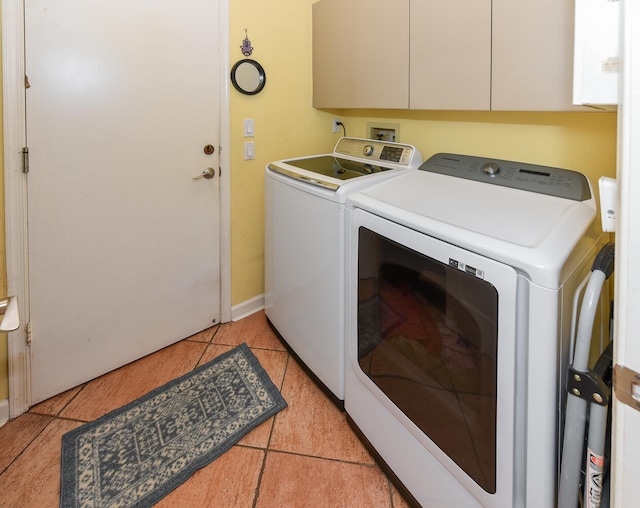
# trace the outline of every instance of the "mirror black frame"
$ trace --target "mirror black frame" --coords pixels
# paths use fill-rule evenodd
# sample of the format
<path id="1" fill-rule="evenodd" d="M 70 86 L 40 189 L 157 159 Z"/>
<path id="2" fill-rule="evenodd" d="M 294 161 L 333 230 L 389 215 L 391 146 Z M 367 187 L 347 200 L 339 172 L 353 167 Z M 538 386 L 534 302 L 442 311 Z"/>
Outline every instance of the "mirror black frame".
<path id="1" fill-rule="evenodd" d="M 231 81 L 235 89 L 239 92 L 246 95 L 254 95 L 260 92 L 264 87 L 266 83 L 266 75 L 264 69 L 257 61 L 250 59 L 242 59 L 235 64 L 231 70 L 230 77 L 231 77 Z M 238 82 L 236 78 L 236 73 L 239 67 L 244 64 L 249 64 L 255 67 L 258 72 L 258 77 L 259 81 L 257 87 L 251 90 L 242 87 Z"/>

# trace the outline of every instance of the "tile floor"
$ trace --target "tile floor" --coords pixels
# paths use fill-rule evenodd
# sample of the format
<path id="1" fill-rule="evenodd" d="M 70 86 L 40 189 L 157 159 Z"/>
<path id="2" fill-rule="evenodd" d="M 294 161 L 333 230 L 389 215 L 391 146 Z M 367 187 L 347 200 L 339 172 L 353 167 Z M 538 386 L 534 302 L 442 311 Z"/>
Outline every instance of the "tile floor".
<path id="1" fill-rule="evenodd" d="M 242 342 L 247 343 L 288 402 L 288 407 L 252 431 L 227 453 L 194 474 L 191 478 L 156 505 L 160 507 L 193 507 L 240 508 L 303 507 L 404 508 L 409 507 L 383 473 L 346 423 L 345 415 L 334 406 L 302 370 L 268 326 L 263 311 L 239 321 L 219 325 L 34 406 L 29 412 L 9 422 L 0 429 L 0 507 L 58 507 L 61 437 L 64 433 L 125 404 L 208 361 Z"/>

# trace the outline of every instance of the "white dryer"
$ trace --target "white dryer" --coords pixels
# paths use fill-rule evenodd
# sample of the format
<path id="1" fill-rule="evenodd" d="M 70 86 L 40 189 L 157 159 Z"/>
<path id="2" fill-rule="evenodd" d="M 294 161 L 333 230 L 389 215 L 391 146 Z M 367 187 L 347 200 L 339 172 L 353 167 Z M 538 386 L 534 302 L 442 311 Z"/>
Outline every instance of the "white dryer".
<path id="1" fill-rule="evenodd" d="M 265 174 L 265 312 L 268 320 L 301 363 L 338 406 L 342 408 L 344 399 L 345 245 L 345 203 L 349 194 L 373 184 L 390 180 L 409 170 L 416 170 L 422 162 L 421 155 L 415 147 L 405 144 L 354 138 L 340 138 L 332 153 L 279 161 L 268 164 Z"/>
<path id="2" fill-rule="evenodd" d="M 351 195 L 348 200 L 347 324 L 345 407 L 350 422 L 409 499 L 424 507 L 538 508 L 555 506 L 563 377 L 568 364 L 574 294 L 590 271 L 592 260 L 605 242 L 596 219 L 596 207 L 588 179 L 578 172 L 515 162 L 451 154 L 436 154 L 415 171 Z"/>

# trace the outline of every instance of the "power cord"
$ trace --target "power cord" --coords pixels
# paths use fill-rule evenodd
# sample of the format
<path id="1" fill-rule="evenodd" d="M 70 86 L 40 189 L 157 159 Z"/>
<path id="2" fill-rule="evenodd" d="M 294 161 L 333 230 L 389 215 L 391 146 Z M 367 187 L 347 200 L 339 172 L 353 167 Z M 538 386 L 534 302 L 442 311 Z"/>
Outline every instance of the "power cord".
<path id="1" fill-rule="evenodd" d="M 337 121 L 336 124 L 337 125 L 342 127 L 344 135 L 344 137 L 347 137 L 346 132 L 346 128 L 342 122 L 341 121 Z"/>

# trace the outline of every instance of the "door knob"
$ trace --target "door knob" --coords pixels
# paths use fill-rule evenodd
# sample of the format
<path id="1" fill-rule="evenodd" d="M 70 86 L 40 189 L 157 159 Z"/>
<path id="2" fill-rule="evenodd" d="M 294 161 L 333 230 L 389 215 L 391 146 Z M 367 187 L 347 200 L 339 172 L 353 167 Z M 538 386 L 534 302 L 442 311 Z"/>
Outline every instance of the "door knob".
<path id="1" fill-rule="evenodd" d="M 195 180 L 201 178 L 212 179 L 215 175 L 215 171 L 213 168 L 209 167 L 203 170 L 201 175 L 191 178 Z"/>

